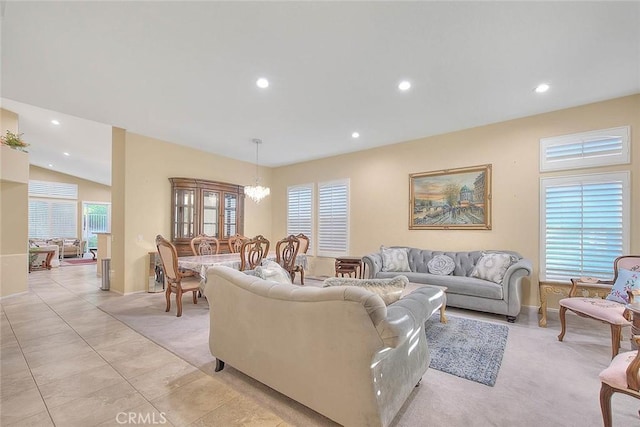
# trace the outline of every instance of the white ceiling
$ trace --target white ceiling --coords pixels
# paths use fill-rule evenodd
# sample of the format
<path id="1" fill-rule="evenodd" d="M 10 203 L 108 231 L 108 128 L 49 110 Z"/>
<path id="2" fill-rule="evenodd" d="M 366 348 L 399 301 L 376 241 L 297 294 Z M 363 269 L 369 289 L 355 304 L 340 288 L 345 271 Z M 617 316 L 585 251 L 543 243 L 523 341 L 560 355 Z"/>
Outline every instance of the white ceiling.
<path id="1" fill-rule="evenodd" d="M 31 163 L 99 182 L 110 184 L 110 129 L 112 125 L 145 135 L 250 162 L 256 161 L 252 138 L 261 138 L 260 164 L 270 166 L 284 165 L 463 129 L 640 92 L 640 2 L 145 2 L 9 2 L 3 3 L 1 85 L 3 107 L 21 114 L 20 129 L 30 146 Z M 396 84 L 406 78 L 413 84 L 411 91 L 400 93 Z M 262 91 L 254 83 L 260 76 L 270 79 L 270 87 Z M 542 81 L 552 86 L 544 95 L 532 91 Z M 55 129 L 49 122 L 54 115 L 63 124 Z M 355 141 L 350 134 L 357 130 L 362 136 Z"/>

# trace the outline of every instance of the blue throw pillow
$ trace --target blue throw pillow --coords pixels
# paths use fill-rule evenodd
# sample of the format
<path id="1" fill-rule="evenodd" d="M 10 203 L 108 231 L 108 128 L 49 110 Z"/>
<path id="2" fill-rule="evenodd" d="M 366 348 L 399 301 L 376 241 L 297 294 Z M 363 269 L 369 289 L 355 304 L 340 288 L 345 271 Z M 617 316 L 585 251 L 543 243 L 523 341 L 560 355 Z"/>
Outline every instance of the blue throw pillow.
<path id="1" fill-rule="evenodd" d="M 629 303 L 629 300 L 627 290 L 640 289 L 640 271 L 635 271 L 623 269 L 619 269 L 618 275 L 610 293 L 606 298 L 608 300 L 614 301 L 625 304 Z"/>

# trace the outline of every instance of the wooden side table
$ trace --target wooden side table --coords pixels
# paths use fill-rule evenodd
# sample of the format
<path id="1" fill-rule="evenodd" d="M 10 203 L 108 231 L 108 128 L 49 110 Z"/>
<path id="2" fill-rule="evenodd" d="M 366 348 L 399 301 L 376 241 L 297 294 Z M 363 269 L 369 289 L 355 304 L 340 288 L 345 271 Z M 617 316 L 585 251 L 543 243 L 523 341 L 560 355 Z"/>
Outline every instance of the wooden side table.
<path id="1" fill-rule="evenodd" d="M 549 294 L 558 295 L 562 297 L 567 297 L 572 287 L 572 283 L 559 283 L 539 282 L 539 288 L 541 304 L 538 311 L 541 315 L 539 322 L 539 327 L 547 327 L 547 297 Z M 612 285 L 609 283 L 597 282 L 599 283 L 587 283 L 577 281 L 576 296 L 601 298 L 605 298 L 611 290 Z"/>
<path id="2" fill-rule="evenodd" d="M 55 253 L 55 250 L 43 249 L 38 249 L 36 250 L 31 250 L 31 252 L 38 254 L 45 254 L 46 256 L 45 260 L 39 266 L 35 266 L 29 263 L 29 272 L 35 269 L 44 269 L 51 270 L 51 262 Z"/>
<path id="3" fill-rule="evenodd" d="M 337 257 L 335 263 L 335 276 L 338 277 L 339 275 L 343 277 L 346 275 L 350 277 L 358 278 L 364 278 L 364 263 L 360 257 Z"/>

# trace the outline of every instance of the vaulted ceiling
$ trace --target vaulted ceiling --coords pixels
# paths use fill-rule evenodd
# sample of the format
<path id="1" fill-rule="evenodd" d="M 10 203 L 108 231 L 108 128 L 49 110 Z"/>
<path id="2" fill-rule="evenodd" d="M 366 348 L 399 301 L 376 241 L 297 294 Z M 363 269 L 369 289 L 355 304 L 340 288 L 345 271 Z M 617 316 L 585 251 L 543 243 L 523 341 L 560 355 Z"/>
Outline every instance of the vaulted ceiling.
<path id="1" fill-rule="evenodd" d="M 640 2 L 186 2 L 25 2 L 2 2 L 2 106 L 21 115 L 20 130 L 30 144 L 31 163 L 105 184 L 110 184 L 110 126 L 250 162 L 256 161 L 252 138 L 261 138 L 260 164 L 270 166 L 286 165 L 545 112 L 640 92 Z M 546 93 L 533 92 L 539 82 L 551 85 Z M 256 81 L 261 77 L 269 80 L 268 89 L 257 88 Z M 402 92 L 397 86 L 405 79 L 412 88 Z"/>

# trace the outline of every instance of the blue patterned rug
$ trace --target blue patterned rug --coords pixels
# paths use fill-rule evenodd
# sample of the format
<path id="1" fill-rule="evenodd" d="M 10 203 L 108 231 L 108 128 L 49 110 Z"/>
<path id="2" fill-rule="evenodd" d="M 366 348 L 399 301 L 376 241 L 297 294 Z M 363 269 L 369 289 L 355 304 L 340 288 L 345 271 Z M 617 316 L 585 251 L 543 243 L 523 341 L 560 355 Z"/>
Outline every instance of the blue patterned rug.
<path id="1" fill-rule="evenodd" d="M 495 384 L 503 356 L 508 334 L 508 326 L 459 317 L 448 316 L 448 324 L 439 323 L 439 316 L 435 316 L 424 324 L 431 356 L 430 368 L 436 369 L 441 371 L 490 386 Z"/>

